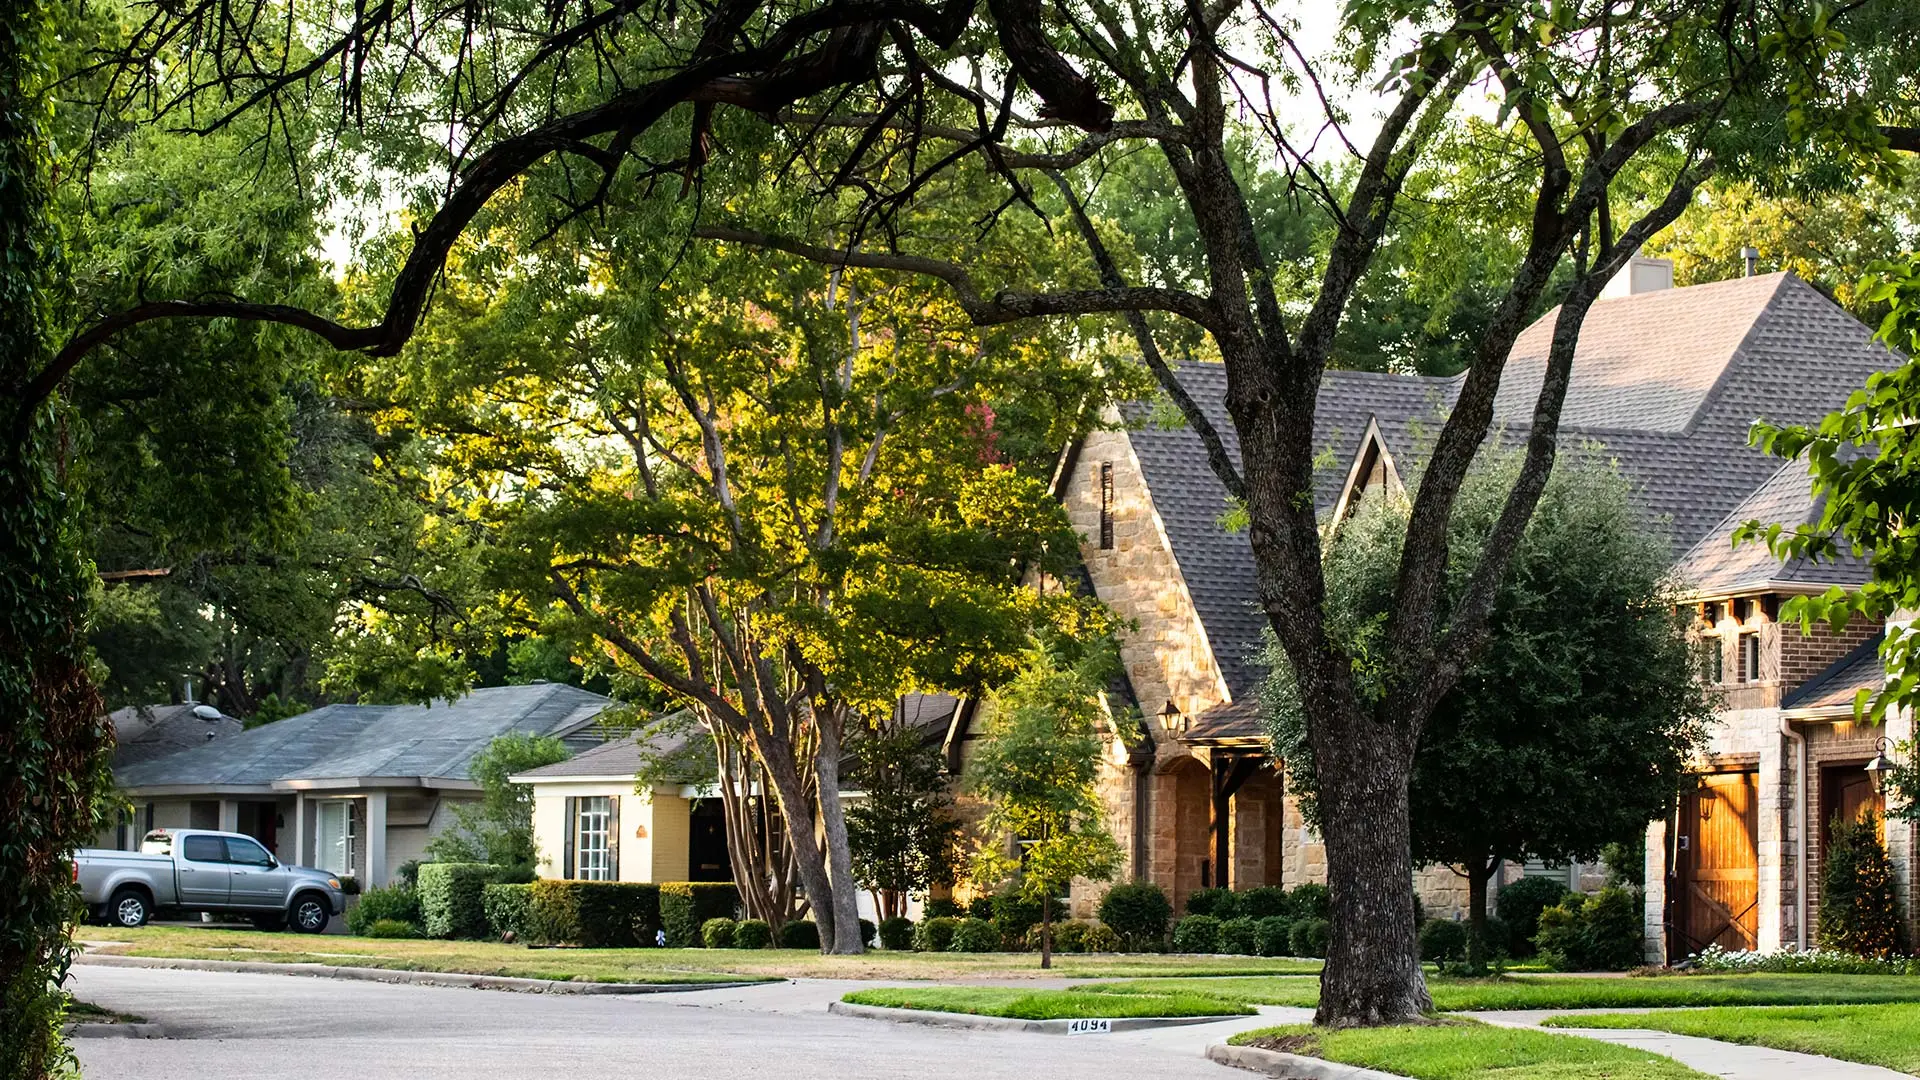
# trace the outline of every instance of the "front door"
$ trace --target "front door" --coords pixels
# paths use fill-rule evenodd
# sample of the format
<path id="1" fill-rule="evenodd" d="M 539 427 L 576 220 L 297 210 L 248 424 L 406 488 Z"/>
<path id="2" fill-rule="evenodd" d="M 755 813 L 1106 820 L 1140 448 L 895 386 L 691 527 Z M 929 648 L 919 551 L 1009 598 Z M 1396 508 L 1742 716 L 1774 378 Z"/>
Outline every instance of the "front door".
<path id="1" fill-rule="evenodd" d="M 223 906 L 229 902 L 231 875 L 224 838 L 217 835 L 189 834 L 181 839 L 176 862 L 180 904 L 184 907 Z"/>
<path id="2" fill-rule="evenodd" d="M 723 804 L 719 798 L 694 800 L 690 813 L 689 844 L 689 877 L 691 881 L 723 882 L 732 880 Z"/>
<path id="3" fill-rule="evenodd" d="M 1756 774 L 1750 771 L 1703 775 L 1697 788 L 1681 799 L 1674 855 L 1674 882 L 1669 894 L 1670 960 L 1676 962 L 1715 943 L 1729 950 L 1753 950 L 1758 945 L 1757 798 Z"/>

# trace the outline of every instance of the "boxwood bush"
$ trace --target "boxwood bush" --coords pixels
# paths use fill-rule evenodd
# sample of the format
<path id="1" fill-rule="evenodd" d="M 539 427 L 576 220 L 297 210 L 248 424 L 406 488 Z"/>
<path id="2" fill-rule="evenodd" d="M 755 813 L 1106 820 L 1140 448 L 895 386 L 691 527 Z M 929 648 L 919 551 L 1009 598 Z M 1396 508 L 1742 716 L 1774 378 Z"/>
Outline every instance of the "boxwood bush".
<path id="1" fill-rule="evenodd" d="M 820 950 L 820 937 L 816 923 L 810 919 L 796 919 L 784 923 L 779 930 L 778 937 L 779 947 L 785 949 L 808 949 L 816 951 Z"/>
<path id="2" fill-rule="evenodd" d="M 858 923 L 862 946 L 869 947 L 874 946 L 877 929 L 875 924 L 867 919 L 861 918 Z"/>
<path id="3" fill-rule="evenodd" d="M 483 909 L 492 935 L 501 939 L 511 933 L 516 941 L 526 940 L 528 933 L 528 915 L 532 900 L 533 885 L 512 883 L 493 883 L 485 886 L 482 891 Z"/>
<path id="4" fill-rule="evenodd" d="M 1205 915 L 1222 921 L 1238 916 L 1239 898 L 1227 888 L 1212 887 L 1195 890 L 1187 896 L 1185 910 L 1187 915 Z"/>
<path id="5" fill-rule="evenodd" d="M 953 931 L 949 952 L 984 953 L 999 950 L 1001 943 L 1000 931 L 989 920 L 977 918 L 969 918 L 958 922 Z"/>
<path id="6" fill-rule="evenodd" d="M 1116 933 L 1126 949 L 1137 951 L 1163 947 L 1172 913 L 1172 906 L 1164 890 L 1151 883 L 1119 884 L 1108 890 L 1100 902 L 1098 913 L 1100 921 Z"/>
<path id="7" fill-rule="evenodd" d="M 926 903 L 923 913 L 923 918 L 934 918 L 941 917 L 958 918 L 961 914 L 960 905 L 954 900 L 950 898 L 931 899 Z"/>
<path id="8" fill-rule="evenodd" d="M 1288 901 L 1291 908 L 1291 917 L 1297 921 L 1315 919 L 1330 920 L 1332 912 L 1331 890 L 1325 885 L 1313 883 L 1304 883 L 1288 891 Z"/>
<path id="9" fill-rule="evenodd" d="M 1102 923 L 1094 922 L 1088 924 L 1084 937 L 1084 951 L 1090 953 L 1111 953 L 1121 951 L 1122 943 L 1117 934 L 1109 927 Z"/>
<path id="10" fill-rule="evenodd" d="M 737 888 L 732 882 L 671 882 L 659 884 L 659 925 L 665 930 L 667 946 L 676 948 L 697 947 L 701 944 L 701 929 L 708 920 L 716 918 L 735 918 L 739 913 L 739 897 Z"/>
<path id="11" fill-rule="evenodd" d="M 1256 919 L 1287 915 L 1291 909 L 1286 889 L 1276 886 L 1259 886 L 1238 894 L 1238 912 L 1240 916 Z"/>
<path id="12" fill-rule="evenodd" d="M 420 908 L 422 928 L 428 937 L 478 939 L 490 936 L 482 898 L 482 891 L 487 884 L 497 882 L 505 872 L 505 868 L 494 864 L 470 863 L 426 863 L 419 868 L 417 892 Z"/>
<path id="13" fill-rule="evenodd" d="M 1420 958 L 1424 961 L 1444 964 L 1462 961 L 1466 958 L 1469 934 L 1469 928 L 1466 923 L 1447 919 L 1433 919 L 1425 922 L 1419 929 L 1419 944 Z"/>
<path id="14" fill-rule="evenodd" d="M 1289 942 L 1291 954 L 1301 957 L 1325 958 L 1331 923 L 1325 918 L 1309 917 L 1296 920 L 1290 929 Z"/>
<path id="15" fill-rule="evenodd" d="M 1086 938 L 1090 923 L 1078 920 L 1063 920 L 1052 924 L 1052 946 L 1055 952 L 1066 953 L 1086 952 Z M 1031 949 L 1037 951 L 1042 943 L 1043 925 L 1036 923 L 1028 930 L 1026 937 Z"/>
<path id="16" fill-rule="evenodd" d="M 1514 958 L 1523 959 L 1533 956 L 1537 950 L 1533 939 L 1537 936 L 1540 913 L 1561 903 L 1570 891 L 1561 882 L 1545 877 L 1524 877 L 1500 887 L 1496 900 L 1496 912 L 1508 927 L 1510 936 L 1509 951 Z"/>
<path id="17" fill-rule="evenodd" d="M 733 937 L 733 947 L 744 949 L 762 949 L 771 947 L 773 940 L 772 932 L 768 923 L 759 919 L 744 919 L 736 924 Z"/>
<path id="18" fill-rule="evenodd" d="M 1222 921 L 1219 936 L 1219 952 L 1253 956 L 1256 952 L 1256 920 L 1244 915 Z"/>
<path id="19" fill-rule="evenodd" d="M 945 952 L 950 950 L 953 937 L 960 920 L 951 916 L 936 916 L 924 920 L 914 928 L 912 946 L 916 951 L 931 952 Z"/>
<path id="20" fill-rule="evenodd" d="M 556 944 L 570 944 L 588 947 L 630 947 L 652 945 L 660 919 L 660 887 L 652 883 L 541 880 L 532 884 L 525 928 L 530 939 Z"/>
<path id="21" fill-rule="evenodd" d="M 1041 901 L 1027 898 L 1014 890 L 1003 890 L 993 896 L 991 920 L 1000 937 L 998 948 L 1013 950 L 1024 948 L 1038 949 L 1038 939 L 1028 940 L 1028 933 L 1030 928 L 1040 923 L 1042 916 Z M 1061 912 L 1061 908 L 1057 903 L 1054 910 L 1057 918 Z"/>
<path id="22" fill-rule="evenodd" d="M 881 946 L 889 950 L 910 950 L 913 946 L 914 923 L 904 917 L 896 916 L 882 920 L 878 926 L 877 933 Z"/>
<path id="23" fill-rule="evenodd" d="M 1607 887 L 1591 897 L 1571 892 L 1559 904 L 1540 913 L 1536 942 L 1540 956 L 1550 967 L 1560 971 L 1626 970 L 1643 964 L 1644 936 L 1642 905 L 1637 892 L 1623 887 Z"/>
<path id="24" fill-rule="evenodd" d="M 1260 956 L 1271 957 L 1291 955 L 1290 937 L 1292 921 L 1282 916 L 1268 916 L 1256 920 L 1254 928 L 1255 953 Z"/>
<path id="25" fill-rule="evenodd" d="M 1220 938 L 1221 920 L 1211 915 L 1193 914 L 1182 918 L 1175 928 L 1173 935 L 1173 951 L 1181 953 L 1213 954 L 1220 951 Z"/>
<path id="26" fill-rule="evenodd" d="M 417 894 L 414 888 L 402 885 L 369 889 L 363 892 L 356 903 L 347 912 L 346 923 L 350 933 L 367 936 L 369 928 L 376 922 L 386 920 L 418 925 L 421 919 Z"/>
<path id="27" fill-rule="evenodd" d="M 422 936 L 419 928 L 412 923 L 395 919 L 380 919 L 375 921 L 365 929 L 364 936 L 379 939 L 414 939 Z"/>
<path id="28" fill-rule="evenodd" d="M 737 924 L 734 919 L 727 917 L 717 917 L 708 920 L 702 924 L 700 935 L 703 946 L 710 949 L 733 948 L 735 943 Z"/>

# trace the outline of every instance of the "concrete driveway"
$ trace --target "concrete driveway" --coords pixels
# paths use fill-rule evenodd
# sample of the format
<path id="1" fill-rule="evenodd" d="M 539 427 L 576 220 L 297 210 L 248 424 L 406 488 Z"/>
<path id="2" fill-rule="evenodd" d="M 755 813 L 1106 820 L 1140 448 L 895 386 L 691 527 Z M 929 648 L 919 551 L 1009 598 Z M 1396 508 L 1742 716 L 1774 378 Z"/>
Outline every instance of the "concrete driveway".
<path id="1" fill-rule="evenodd" d="M 1202 1047 L 1249 1022 L 1100 1036 L 1060 1036 L 958 1031 L 828 1016 L 825 1006 L 851 988 L 884 984 L 811 981 L 692 993 L 636 996 L 555 996 L 270 975 L 75 966 L 72 989 L 83 999 L 164 1025 L 168 1039 L 75 1039 L 85 1075 L 93 1080 L 222 1080 L 244 1078 L 348 1076 L 356 1080 L 506 1080 L 523 1077 L 541 1080 L 774 1078 L 785 1080 L 890 1080 L 901 1076 L 1020 1080 L 1064 1076 L 1229 1080 L 1244 1074 L 1201 1059 Z"/>

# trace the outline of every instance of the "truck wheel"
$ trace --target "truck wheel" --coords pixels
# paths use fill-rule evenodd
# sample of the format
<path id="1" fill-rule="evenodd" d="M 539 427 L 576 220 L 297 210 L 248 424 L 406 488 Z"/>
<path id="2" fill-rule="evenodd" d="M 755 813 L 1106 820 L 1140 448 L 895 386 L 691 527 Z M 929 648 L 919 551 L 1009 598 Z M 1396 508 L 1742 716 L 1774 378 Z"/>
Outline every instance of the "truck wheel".
<path id="1" fill-rule="evenodd" d="M 114 893 L 108 904 L 107 914 L 111 924 L 126 928 L 135 928 L 145 925 L 149 920 L 151 912 L 148 900 L 140 890 L 132 887 L 124 887 Z"/>
<path id="2" fill-rule="evenodd" d="M 308 893 L 297 896 L 290 907 L 289 923 L 292 929 L 305 933 L 321 933 L 325 931 L 332 917 L 328 901 L 318 894 Z"/>

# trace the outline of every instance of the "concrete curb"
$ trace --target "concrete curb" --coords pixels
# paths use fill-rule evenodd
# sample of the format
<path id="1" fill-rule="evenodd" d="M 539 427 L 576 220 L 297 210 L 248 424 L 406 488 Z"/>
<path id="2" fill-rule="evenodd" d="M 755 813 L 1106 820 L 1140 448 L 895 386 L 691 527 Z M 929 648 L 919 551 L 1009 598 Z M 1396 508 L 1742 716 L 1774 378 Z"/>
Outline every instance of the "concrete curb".
<path id="1" fill-rule="evenodd" d="M 1221 1064 L 1249 1070 L 1285 1080 L 1406 1080 L 1398 1075 L 1360 1067 L 1331 1062 L 1321 1059 L 1252 1047 L 1221 1043 L 1210 1045 L 1206 1051 L 1206 1058 Z"/>
<path id="2" fill-rule="evenodd" d="M 69 1038 L 118 1038 L 157 1039 L 169 1037 L 162 1025 L 143 1022 L 129 1023 L 82 1022 L 68 1025 L 64 1033 Z"/>
<path id="3" fill-rule="evenodd" d="M 1158 1017 L 1117 1018 L 1105 1020 L 1106 1028 L 1101 1031 L 1073 1031 L 1076 1020 L 1032 1020 L 936 1011 L 873 1006 L 834 1001 L 828 1005 L 828 1012 L 834 1015 L 917 1024 L 961 1030 L 1002 1031 L 1050 1034 L 1089 1034 L 1159 1029 L 1246 1019 L 1242 1016 Z"/>
<path id="4" fill-rule="evenodd" d="M 764 980 L 688 983 L 606 983 L 458 973 L 398 970 L 302 963 L 293 964 L 127 956 L 116 954 L 84 953 L 73 958 L 76 965 L 86 965 L 290 975 L 388 983 L 486 989 L 533 993 L 588 995 L 624 995 L 683 992 L 739 988 L 766 984 Z"/>

